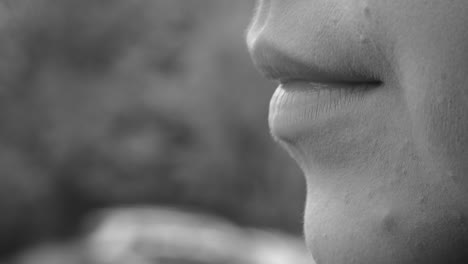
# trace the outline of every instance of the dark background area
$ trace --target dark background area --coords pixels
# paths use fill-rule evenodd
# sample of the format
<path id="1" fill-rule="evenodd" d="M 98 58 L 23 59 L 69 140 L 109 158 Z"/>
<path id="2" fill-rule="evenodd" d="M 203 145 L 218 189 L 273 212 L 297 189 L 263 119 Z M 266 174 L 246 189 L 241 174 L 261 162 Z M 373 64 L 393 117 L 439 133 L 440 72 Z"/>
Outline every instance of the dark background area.
<path id="1" fill-rule="evenodd" d="M 268 132 L 267 118 L 268 102 L 276 84 L 264 80 L 252 66 L 244 44 L 244 33 L 253 10 L 253 0 L 0 0 L 0 255 L 12 254 L 28 245 L 54 239 L 65 239 L 79 235 L 85 220 L 96 211 L 104 208 L 135 205 L 163 205 L 221 216 L 240 225 L 277 229 L 294 234 L 301 232 L 305 188 L 301 173 L 285 152 L 275 145 Z"/>

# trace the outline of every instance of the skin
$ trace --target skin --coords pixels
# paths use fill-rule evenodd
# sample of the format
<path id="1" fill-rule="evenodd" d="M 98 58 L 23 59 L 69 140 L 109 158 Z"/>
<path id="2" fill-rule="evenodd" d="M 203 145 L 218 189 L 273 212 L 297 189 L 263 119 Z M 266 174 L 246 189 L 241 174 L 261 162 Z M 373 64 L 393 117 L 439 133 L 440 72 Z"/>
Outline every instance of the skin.
<path id="1" fill-rule="evenodd" d="M 382 83 L 345 114 L 329 118 L 326 122 L 313 122 L 308 125 L 307 134 L 286 141 L 273 127 L 272 135 L 287 150 L 303 169 L 307 182 L 308 196 L 304 222 L 306 241 L 317 264 L 364 263 L 397 264 L 416 263 L 468 263 L 468 114 L 468 2 L 461 0 L 444 1 L 438 0 L 316 0 L 265 0 L 260 3 L 248 33 L 247 41 L 254 63 L 260 65 L 259 43 L 267 43 L 303 65 L 319 65 L 327 71 L 350 72 L 357 76 L 365 76 Z"/>

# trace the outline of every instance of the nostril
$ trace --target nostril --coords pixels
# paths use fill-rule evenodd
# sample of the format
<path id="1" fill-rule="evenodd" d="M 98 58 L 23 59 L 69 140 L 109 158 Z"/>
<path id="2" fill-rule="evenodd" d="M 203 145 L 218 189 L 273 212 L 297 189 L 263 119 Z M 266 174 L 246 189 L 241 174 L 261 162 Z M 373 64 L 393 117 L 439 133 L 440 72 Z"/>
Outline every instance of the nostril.
<path id="1" fill-rule="evenodd" d="M 247 44 L 249 48 L 251 47 L 253 43 L 264 27 L 267 22 L 270 13 L 271 5 L 271 0 L 257 0 L 256 6 L 252 20 L 248 28 L 247 37 Z"/>

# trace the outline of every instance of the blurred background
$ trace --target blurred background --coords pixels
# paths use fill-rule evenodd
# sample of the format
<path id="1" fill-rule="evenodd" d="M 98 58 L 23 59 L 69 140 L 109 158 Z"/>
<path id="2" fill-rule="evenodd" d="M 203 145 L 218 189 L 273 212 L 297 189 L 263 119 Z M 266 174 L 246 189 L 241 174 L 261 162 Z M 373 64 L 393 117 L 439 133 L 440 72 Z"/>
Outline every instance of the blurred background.
<path id="1" fill-rule="evenodd" d="M 244 33 L 254 9 L 254 0 L 0 0 L 0 263 L 181 263 L 265 263 L 307 263 L 301 235 L 305 185 L 301 172 L 282 149 L 275 145 L 268 132 L 267 115 L 269 100 L 276 85 L 263 79 L 252 66 L 244 42 Z"/>

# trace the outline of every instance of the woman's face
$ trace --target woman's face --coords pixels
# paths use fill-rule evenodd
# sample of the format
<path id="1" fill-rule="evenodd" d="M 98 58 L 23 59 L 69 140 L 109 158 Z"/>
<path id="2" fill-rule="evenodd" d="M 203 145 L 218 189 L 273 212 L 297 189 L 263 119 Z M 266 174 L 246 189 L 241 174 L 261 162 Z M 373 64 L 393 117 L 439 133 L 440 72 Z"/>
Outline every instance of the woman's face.
<path id="1" fill-rule="evenodd" d="M 261 0 L 247 36 L 247 41 L 254 62 L 267 77 L 278 80 L 281 84 L 272 97 L 269 120 L 272 133 L 276 140 L 287 149 L 306 173 L 308 196 L 305 217 L 305 231 L 307 243 L 317 263 L 399 264 L 414 263 L 468 263 L 468 2 L 464 0 Z"/>

